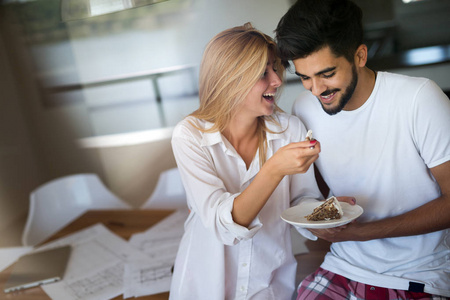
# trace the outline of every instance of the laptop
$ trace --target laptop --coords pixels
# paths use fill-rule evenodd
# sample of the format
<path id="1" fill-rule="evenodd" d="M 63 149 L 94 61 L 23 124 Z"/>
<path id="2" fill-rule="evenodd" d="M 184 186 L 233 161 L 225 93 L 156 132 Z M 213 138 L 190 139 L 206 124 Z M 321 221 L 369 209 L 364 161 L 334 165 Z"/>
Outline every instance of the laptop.
<path id="1" fill-rule="evenodd" d="M 71 250 L 71 246 L 69 245 L 48 250 L 31 253 L 20 257 L 14 265 L 11 273 L 4 287 L 4 292 L 6 293 L 38 286 L 44 284 L 55 282 L 60 280 L 63 278 L 68 261 L 70 257 Z"/>

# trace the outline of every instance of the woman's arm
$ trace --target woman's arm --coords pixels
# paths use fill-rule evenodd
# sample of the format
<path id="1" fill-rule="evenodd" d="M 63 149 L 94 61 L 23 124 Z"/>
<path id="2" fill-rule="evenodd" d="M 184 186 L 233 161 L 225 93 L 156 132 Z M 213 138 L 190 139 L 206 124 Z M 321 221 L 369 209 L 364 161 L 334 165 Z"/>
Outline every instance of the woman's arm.
<path id="1" fill-rule="evenodd" d="M 313 142 L 315 146 L 313 149 L 310 149 L 311 144 L 308 140 L 289 144 L 279 149 L 263 166 L 252 182 L 239 196 L 235 198 L 232 213 L 234 221 L 239 224 L 246 227 L 250 224 L 260 211 L 285 175 L 289 175 L 307 172 L 311 165 L 318 157 L 320 150 L 320 145 L 317 141 Z"/>

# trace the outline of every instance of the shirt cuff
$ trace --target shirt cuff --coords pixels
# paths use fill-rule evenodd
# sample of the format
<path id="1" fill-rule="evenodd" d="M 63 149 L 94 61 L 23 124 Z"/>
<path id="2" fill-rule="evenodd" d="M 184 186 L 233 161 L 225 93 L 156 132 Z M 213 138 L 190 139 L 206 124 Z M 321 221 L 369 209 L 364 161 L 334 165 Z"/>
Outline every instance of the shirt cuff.
<path id="1" fill-rule="evenodd" d="M 223 205 L 222 209 L 221 209 L 223 213 L 221 214 L 220 221 L 227 230 L 234 238 L 233 244 L 237 244 L 241 240 L 246 240 L 250 239 L 258 232 L 262 225 L 258 216 L 252 221 L 248 227 L 245 227 L 234 222 L 231 212 L 232 210 L 234 201 L 227 201 Z M 233 195 L 233 199 L 240 195 L 238 194 Z"/>
<path id="2" fill-rule="evenodd" d="M 294 226 L 297 231 L 303 236 L 308 239 L 315 241 L 318 240 L 317 236 L 316 236 L 310 232 L 310 231 L 305 228 L 300 227 L 296 226 Z"/>

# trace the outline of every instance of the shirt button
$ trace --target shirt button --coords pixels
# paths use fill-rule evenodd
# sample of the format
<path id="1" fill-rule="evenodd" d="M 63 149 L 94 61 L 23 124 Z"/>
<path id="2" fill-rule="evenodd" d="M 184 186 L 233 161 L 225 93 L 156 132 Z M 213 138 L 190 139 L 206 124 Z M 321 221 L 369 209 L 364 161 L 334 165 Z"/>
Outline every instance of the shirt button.
<path id="1" fill-rule="evenodd" d="M 243 263 L 242 266 L 242 267 L 246 267 L 247 265 L 247 263 Z"/>
<path id="2" fill-rule="evenodd" d="M 242 291 L 240 292 L 245 292 L 246 289 L 245 286 L 241 286 L 240 290 Z"/>

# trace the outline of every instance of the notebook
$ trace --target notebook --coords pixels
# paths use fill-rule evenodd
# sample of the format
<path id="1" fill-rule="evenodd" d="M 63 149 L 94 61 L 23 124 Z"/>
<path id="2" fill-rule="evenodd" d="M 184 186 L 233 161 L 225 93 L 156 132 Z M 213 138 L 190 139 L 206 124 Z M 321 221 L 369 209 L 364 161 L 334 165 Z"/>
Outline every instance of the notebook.
<path id="1" fill-rule="evenodd" d="M 14 291 L 33 287 L 48 283 L 56 282 L 62 279 L 69 259 L 70 258 L 71 246 L 67 246 L 59 247 L 58 248 L 31 253 L 20 257 L 14 265 L 11 273 L 4 287 L 4 292 L 7 293 Z"/>

